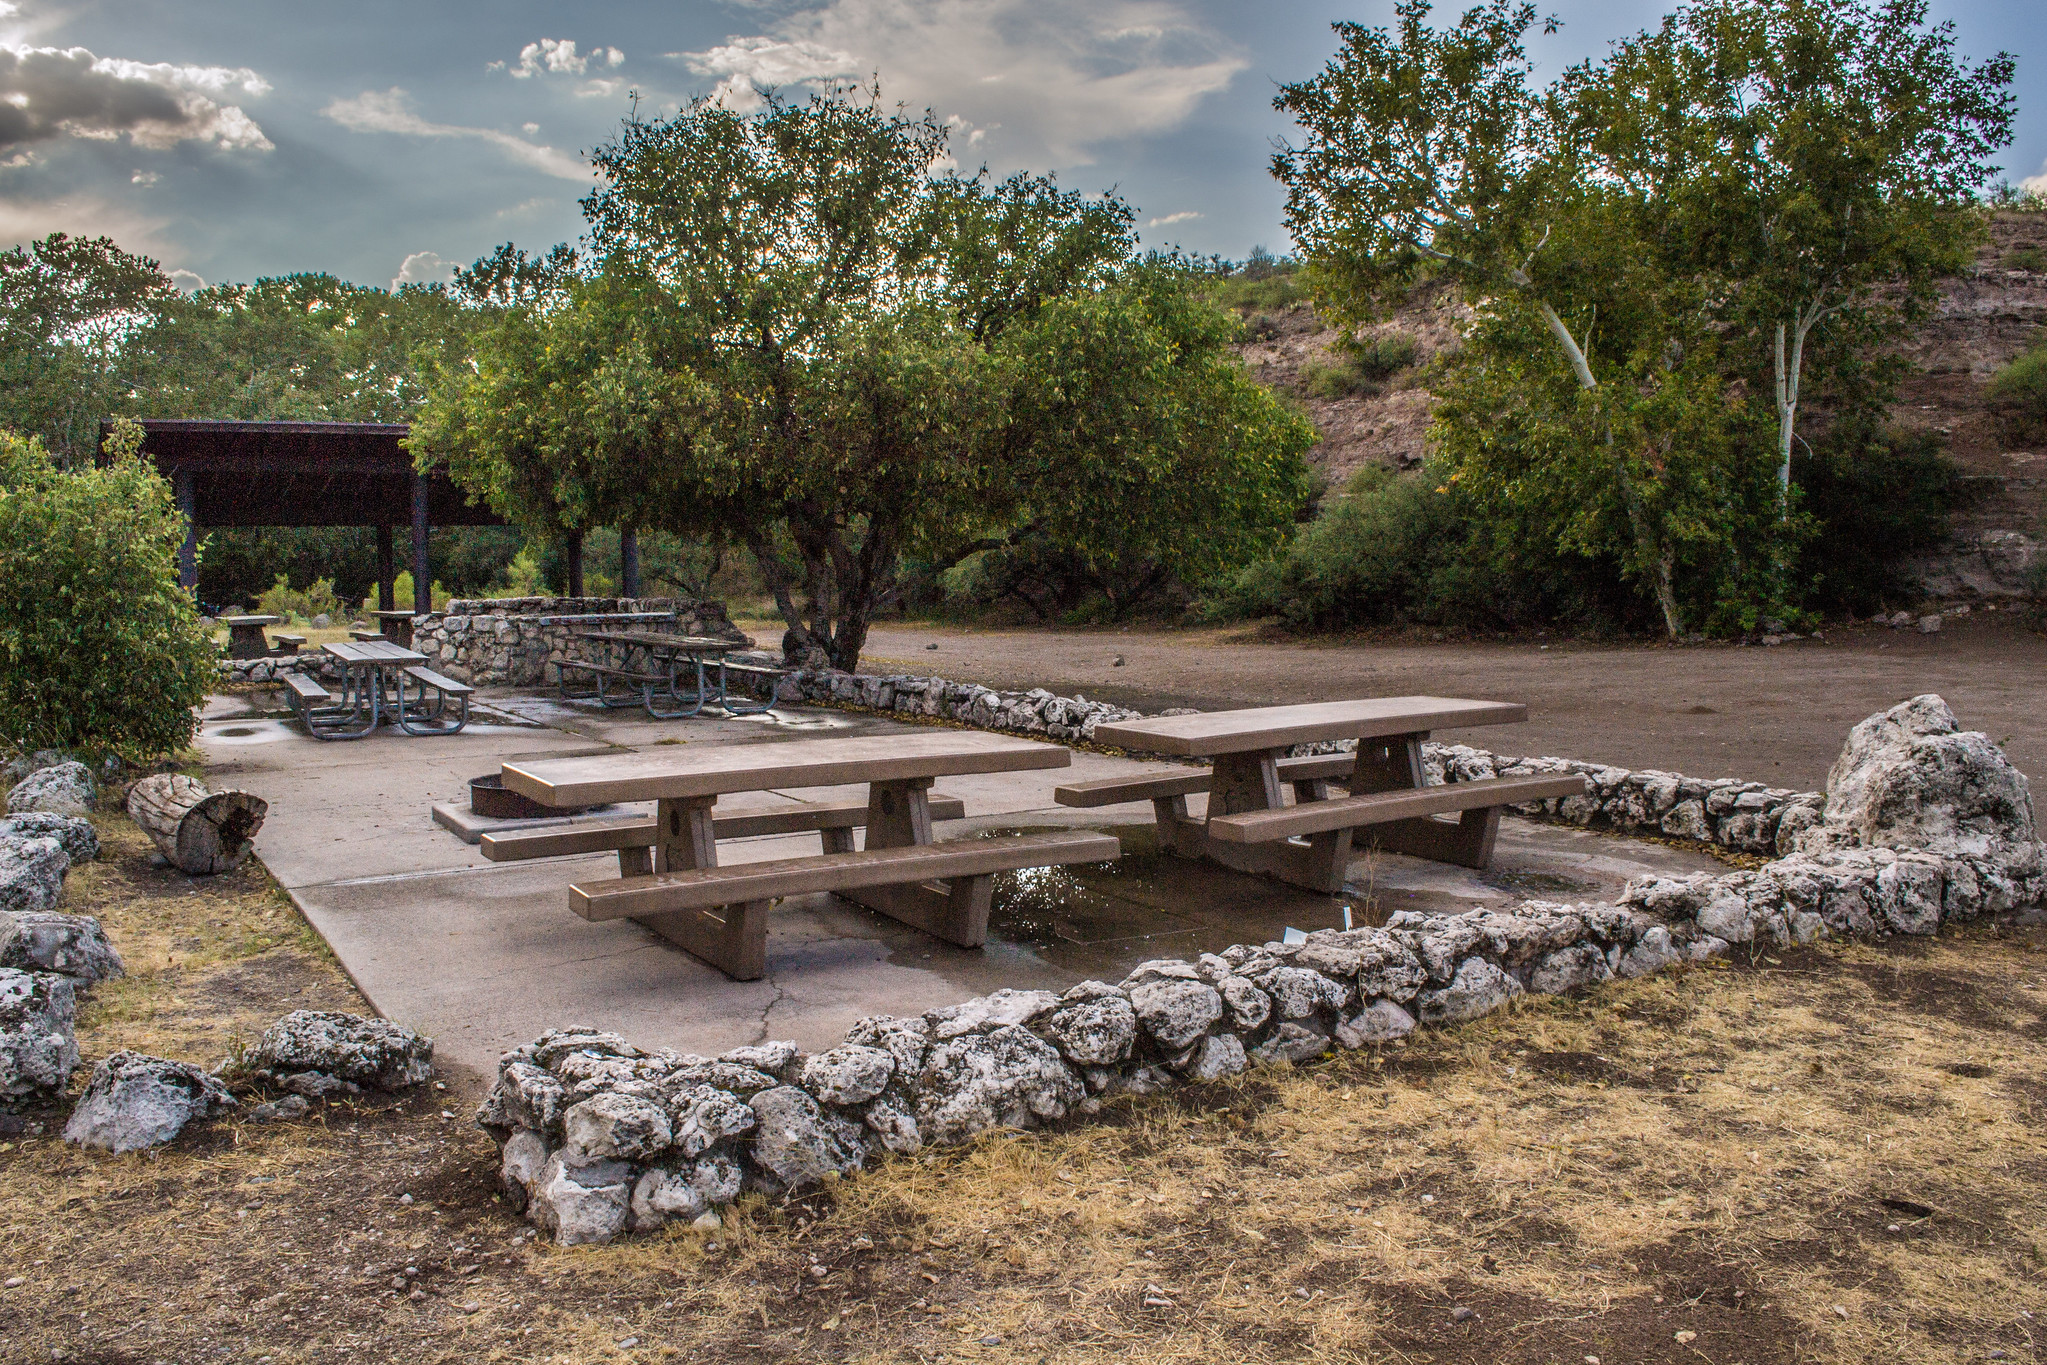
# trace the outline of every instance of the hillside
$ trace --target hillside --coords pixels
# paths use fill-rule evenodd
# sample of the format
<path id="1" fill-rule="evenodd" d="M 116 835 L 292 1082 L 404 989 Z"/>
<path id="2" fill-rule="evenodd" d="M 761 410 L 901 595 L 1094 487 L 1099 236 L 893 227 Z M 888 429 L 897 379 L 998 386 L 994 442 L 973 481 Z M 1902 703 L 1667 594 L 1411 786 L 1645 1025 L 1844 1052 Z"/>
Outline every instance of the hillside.
<path id="1" fill-rule="evenodd" d="M 1904 348 L 1919 370 L 1902 385 L 1893 414 L 1900 427 L 1938 432 L 1979 491 L 1946 552 L 1920 568 L 1929 597 L 2003 596 L 2023 591 L 2027 568 L 2040 553 L 2047 516 L 2047 450 L 2006 450 L 1985 405 L 1983 390 L 1991 375 L 2038 340 L 2047 326 L 2047 213 L 2002 212 L 1992 219 L 1990 235 L 1969 272 L 1943 283 L 1938 309 Z M 1415 367 L 1345 394 L 1326 372 L 1340 369 L 1343 359 L 1330 348 L 1336 337 L 1299 292 L 1268 288 L 1230 301 L 1245 315 L 1251 336 L 1238 347 L 1255 376 L 1301 402 L 1323 437 L 1308 458 L 1335 483 L 1364 465 L 1410 468 L 1423 458 L 1431 399 L 1419 376 L 1426 361 L 1457 345 L 1457 305 L 1439 295 L 1421 297 L 1371 333 L 1404 333 L 1415 340 Z"/>

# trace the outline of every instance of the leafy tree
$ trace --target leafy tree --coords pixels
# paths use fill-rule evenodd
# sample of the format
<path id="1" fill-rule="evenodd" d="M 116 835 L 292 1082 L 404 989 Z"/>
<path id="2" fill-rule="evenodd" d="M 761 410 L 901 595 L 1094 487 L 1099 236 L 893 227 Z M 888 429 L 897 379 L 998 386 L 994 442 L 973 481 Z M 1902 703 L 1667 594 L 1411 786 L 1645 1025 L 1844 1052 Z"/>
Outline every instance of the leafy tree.
<path id="1" fill-rule="evenodd" d="M 0 736 L 18 747 L 113 751 L 137 760 L 174 751 L 189 742 L 196 728 L 196 709 L 216 680 L 217 649 L 177 579 L 176 555 L 186 533 L 169 485 L 139 456 L 140 430 L 120 423 L 108 443 L 109 465 L 61 468 L 38 440 L 0 432 Z"/>
<path id="2" fill-rule="evenodd" d="M 596 156 L 604 183 L 586 202 L 594 265 L 518 286 L 468 362 L 445 367 L 415 438 L 420 453 L 539 531 L 555 516 L 569 529 L 624 523 L 747 548 L 788 626 L 787 649 L 855 667 L 874 611 L 895 594 L 904 555 L 947 565 L 1029 527 L 1061 539 L 1091 564 L 1149 559 L 1206 572 L 1249 546 L 1274 544 L 1297 499 L 1308 430 L 1247 381 L 1223 350 L 1232 322 L 1190 300 L 1165 263 L 1133 261 L 1128 206 L 1062 191 L 1048 178 L 933 177 L 945 130 L 843 90 L 797 106 L 772 97 L 752 116 L 700 100 L 666 121 L 634 122 Z M 519 280 L 523 255 L 504 251 L 476 269 L 478 281 Z M 1192 518 L 1227 520 L 1207 542 L 1184 533 Z"/>
<path id="3" fill-rule="evenodd" d="M 1926 27 L 1926 0 L 1701 0 L 1666 18 L 1659 29 L 1619 43 L 1606 63 L 1574 72 L 1574 102 L 1602 168 L 1651 214 L 1675 269 L 1707 270 L 1731 285 L 1730 317 L 1768 337 L 1781 509 L 1787 517 L 1803 373 L 1817 329 L 1831 328 L 1841 342 L 1839 361 L 1854 365 L 1894 338 L 1931 303 L 1936 279 L 1964 267 L 1981 233 L 1976 197 L 1997 171 L 1988 158 L 2011 140 L 2013 57 L 2003 52 L 1975 66 L 1956 57 L 1953 23 Z"/>
<path id="4" fill-rule="evenodd" d="M 109 238 L 78 239 L 60 233 L 0 253 L 0 427 L 37 434 L 62 464 L 88 459 L 96 446 L 100 420 L 122 409 L 127 385 L 122 366 L 132 334 L 175 301 L 177 294 L 154 260 L 124 252 Z"/>

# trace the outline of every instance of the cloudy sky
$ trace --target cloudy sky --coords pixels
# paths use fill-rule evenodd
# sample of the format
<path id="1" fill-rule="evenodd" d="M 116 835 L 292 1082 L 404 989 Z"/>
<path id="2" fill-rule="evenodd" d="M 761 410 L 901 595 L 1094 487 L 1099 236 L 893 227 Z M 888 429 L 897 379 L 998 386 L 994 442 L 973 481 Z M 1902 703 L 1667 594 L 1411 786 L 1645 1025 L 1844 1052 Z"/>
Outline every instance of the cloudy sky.
<path id="1" fill-rule="evenodd" d="M 317 6 L 256 0 L 0 0 L 0 246 L 59 230 L 101 235 L 156 256 L 186 284 L 321 269 L 364 283 L 438 279 L 507 239 L 535 248 L 576 237 L 590 175 L 584 153 L 613 135 L 637 91 L 643 110 L 669 111 L 691 96 L 757 81 L 800 92 L 805 83 L 879 73 L 886 95 L 951 120 L 961 164 L 1056 172 L 1070 187 L 1118 190 L 1136 206 L 1146 241 L 1241 257 L 1254 245 L 1285 251 L 1280 192 L 1265 170 L 1273 142 L 1289 125 L 1269 107 L 1277 84 L 1307 78 L 1333 53 L 1332 19 L 1388 23 L 1393 0 L 615 0 L 592 4 L 363 0 Z M 2047 175 L 2047 103 L 2034 58 L 2047 53 L 2047 5 L 2038 0 L 1933 0 L 1936 16 L 1954 19 L 1968 56 L 2008 49 L 2020 57 L 2020 134 L 2005 160 L 2011 179 Z M 1657 18 L 1662 0 L 1553 0 L 1564 30 L 1535 49 L 1550 74 Z"/>

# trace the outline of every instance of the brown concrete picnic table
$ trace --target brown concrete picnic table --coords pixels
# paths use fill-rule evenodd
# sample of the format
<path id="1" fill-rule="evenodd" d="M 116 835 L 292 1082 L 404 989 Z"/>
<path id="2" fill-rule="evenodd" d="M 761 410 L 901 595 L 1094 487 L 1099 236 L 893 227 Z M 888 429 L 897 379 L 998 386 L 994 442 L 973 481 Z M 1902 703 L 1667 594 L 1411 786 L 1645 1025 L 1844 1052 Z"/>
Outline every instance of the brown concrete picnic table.
<path id="1" fill-rule="evenodd" d="M 1170 851 L 1332 894 L 1341 889 L 1356 835 L 1365 831 L 1380 848 L 1477 868 L 1490 862 L 1502 806 L 1583 791 L 1583 780 L 1573 775 L 1543 775 L 1426 786 L 1421 744 L 1433 730 L 1523 722 L 1528 712 L 1523 704 L 1428 696 L 1405 696 L 1291 705 L 1132 720 L 1097 726 L 1094 741 L 1136 751 L 1212 759 L 1213 767 L 1063 786 L 1054 793 L 1060 804 L 1087 807 L 1147 798 L 1153 800 L 1161 844 Z M 1286 758 L 1292 745 L 1357 740 L 1356 753 Z M 1186 796 L 1204 790 L 1210 799 L 1204 819 L 1190 818 Z M 1331 798 L 1330 782 L 1346 785 L 1348 796 Z M 1456 814 L 1455 825 L 1435 817 Z"/>
<path id="2" fill-rule="evenodd" d="M 986 938 L 993 872 L 1118 858 L 1121 846 L 1114 837 L 1084 830 L 998 835 L 937 844 L 931 832 L 930 789 L 943 776 L 1069 767 L 1072 754 L 1062 746 L 981 732 L 933 732 L 657 749 L 622 754 L 506 762 L 502 770 L 504 786 L 545 805 L 569 807 L 651 800 L 657 803 L 651 841 L 629 873 L 623 852 L 619 879 L 571 885 L 570 908 L 588 920 L 630 918 L 743 981 L 764 974 L 766 917 L 776 898 L 827 890 L 964 947 L 980 947 Z M 853 851 L 850 829 L 825 829 L 822 855 L 720 865 L 712 807 L 725 794 L 866 784 L 865 848 Z"/>
<path id="3" fill-rule="evenodd" d="M 230 659 L 238 660 L 268 658 L 270 650 L 264 632 L 264 627 L 280 623 L 283 618 L 276 615 L 239 615 L 219 618 L 229 629 L 230 635 L 228 651 Z"/>
<path id="4" fill-rule="evenodd" d="M 378 619 L 383 636 L 393 644 L 401 648 L 410 649 L 413 642 L 413 625 L 415 613 L 408 610 L 375 610 L 365 614 Z"/>

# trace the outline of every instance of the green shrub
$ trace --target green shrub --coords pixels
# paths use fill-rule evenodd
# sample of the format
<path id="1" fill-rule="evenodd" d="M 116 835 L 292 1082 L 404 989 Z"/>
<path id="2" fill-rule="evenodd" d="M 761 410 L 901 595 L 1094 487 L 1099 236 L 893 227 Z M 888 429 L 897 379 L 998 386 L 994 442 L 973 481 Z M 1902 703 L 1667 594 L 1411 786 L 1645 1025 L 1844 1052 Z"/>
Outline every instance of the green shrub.
<path id="1" fill-rule="evenodd" d="M 2029 245 L 2012 250 L 2005 256 L 2004 265 L 2008 268 L 2033 272 L 2039 272 L 2047 268 L 2047 257 L 2039 247 Z"/>
<path id="2" fill-rule="evenodd" d="M 1997 371 L 1986 387 L 1986 397 L 2005 440 L 2014 444 L 2047 441 L 2047 345 L 2037 345 Z"/>
<path id="3" fill-rule="evenodd" d="M 1391 333 L 1343 343 L 1328 361 L 1310 361 L 1302 370 L 1303 384 L 1311 395 L 1324 398 L 1374 396 L 1383 391 L 1383 381 L 1415 365 L 1418 352 L 1416 340 L 1406 333 Z"/>
<path id="4" fill-rule="evenodd" d="M 1303 386 L 1310 395 L 1327 399 L 1351 397 L 1372 397 L 1383 391 L 1383 385 L 1364 375 L 1350 357 L 1338 356 L 1328 361 L 1308 361 L 1301 370 Z"/>
<path id="5" fill-rule="evenodd" d="M 1411 334 L 1396 332 L 1345 343 L 1343 349 L 1356 371 L 1366 379 L 1383 380 L 1413 366 L 1418 356 L 1418 344 Z"/>
<path id="6" fill-rule="evenodd" d="M 332 580 L 328 578 L 317 579 L 305 590 L 297 590 L 290 587 L 287 575 L 280 573 L 271 587 L 257 597 L 258 614 L 276 615 L 293 622 L 308 622 L 323 613 L 333 619 L 344 611 L 343 603 L 335 592 Z"/>
<path id="7" fill-rule="evenodd" d="M 217 651 L 189 595 L 178 585 L 176 557 L 186 531 L 169 486 L 139 455 L 140 429 L 122 422 L 108 442 L 110 465 L 61 471 L 39 441 L 0 432 L 0 736 L 17 747 L 116 752 L 138 761 L 169 753 L 189 743 L 196 728 L 195 711 L 217 679 Z"/>
<path id="8" fill-rule="evenodd" d="M 1850 431 L 1834 433 L 1810 451 L 1800 450 L 1793 466 L 1802 509 L 1817 529 L 1801 550 L 1798 573 L 1809 607 L 1824 611 L 1871 611 L 1913 595 L 1903 568 L 1913 557 L 1933 551 L 1947 538 L 1954 514 L 1966 505 L 1970 493 L 1961 467 L 1946 453 L 1937 437 L 1921 433 L 1872 433 Z"/>

